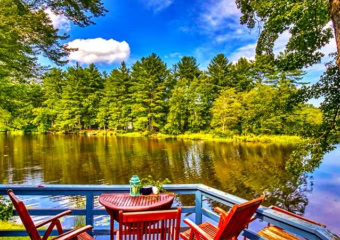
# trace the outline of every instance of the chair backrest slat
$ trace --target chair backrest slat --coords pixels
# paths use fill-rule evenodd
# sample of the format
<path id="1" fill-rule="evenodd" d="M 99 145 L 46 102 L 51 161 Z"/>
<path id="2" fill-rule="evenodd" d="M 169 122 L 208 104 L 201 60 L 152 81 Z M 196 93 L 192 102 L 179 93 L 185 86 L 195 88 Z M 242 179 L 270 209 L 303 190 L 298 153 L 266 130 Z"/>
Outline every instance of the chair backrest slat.
<path id="1" fill-rule="evenodd" d="M 28 212 L 26 207 L 23 202 L 16 197 L 12 190 L 8 190 L 7 192 L 24 226 L 29 235 L 32 240 L 41 240 L 41 238 L 35 225 L 31 217 Z"/>
<path id="2" fill-rule="evenodd" d="M 234 205 L 227 216 L 222 216 L 223 220 L 219 225 L 219 230 L 216 235 L 215 240 L 230 239 L 239 235 L 243 229 L 245 229 L 250 220 L 264 199 L 264 195 L 258 198 L 241 204 Z"/>
<path id="3" fill-rule="evenodd" d="M 119 213 L 119 232 L 120 240 L 178 240 L 179 238 L 181 215 L 181 207 L 176 210 L 155 211 L 141 212 L 127 212 L 125 213 L 121 211 Z"/>

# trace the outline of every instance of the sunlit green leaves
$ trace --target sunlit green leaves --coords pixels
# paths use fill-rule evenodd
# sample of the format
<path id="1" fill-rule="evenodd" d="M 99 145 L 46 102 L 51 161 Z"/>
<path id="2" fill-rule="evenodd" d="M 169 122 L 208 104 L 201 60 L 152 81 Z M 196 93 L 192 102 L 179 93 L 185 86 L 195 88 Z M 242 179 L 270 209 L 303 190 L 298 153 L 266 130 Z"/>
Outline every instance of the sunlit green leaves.
<path id="1" fill-rule="evenodd" d="M 273 54 L 274 43 L 283 32 L 288 31 L 290 35 L 288 42 L 284 51 L 278 58 L 279 65 L 284 69 L 295 69 L 309 66 L 320 61 L 321 57 L 325 55 L 319 50 L 328 43 L 333 35 L 330 27 L 327 27 L 327 23 L 330 21 L 329 10 L 329 0 L 307 0 L 303 1 L 283 0 L 272 0 L 274 1 L 258 0 L 254 1 L 248 0 L 235 0 L 242 13 L 241 20 L 241 24 L 247 24 L 248 28 L 253 28 L 257 25 L 262 29 L 257 43 L 257 47 L 256 51 L 257 55 L 268 54 Z"/>

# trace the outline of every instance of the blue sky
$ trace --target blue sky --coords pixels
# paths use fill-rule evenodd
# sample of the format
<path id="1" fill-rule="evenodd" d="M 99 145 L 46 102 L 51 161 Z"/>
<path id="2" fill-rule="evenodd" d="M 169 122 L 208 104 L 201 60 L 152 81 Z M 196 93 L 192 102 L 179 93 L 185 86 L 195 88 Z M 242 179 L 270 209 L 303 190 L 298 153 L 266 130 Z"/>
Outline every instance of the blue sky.
<path id="1" fill-rule="evenodd" d="M 137 60 L 154 52 L 160 56 L 170 68 L 174 63 L 179 61 L 182 56 L 194 56 L 199 64 L 201 69 L 205 69 L 211 59 L 219 53 L 224 53 L 232 62 L 241 57 L 254 58 L 255 50 L 258 33 L 256 29 L 250 30 L 239 24 L 240 13 L 233 0 L 122 0 L 104 0 L 104 5 L 109 11 L 105 16 L 93 19 L 97 24 L 82 28 L 73 25 L 62 16 L 50 15 L 54 24 L 63 32 L 67 32 L 71 37 L 66 41 L 71 47 L 75 47 L 80 50 L 70 55 L 71 65 L 76 61 L 85 65 L 94 62 L 101 71 L 110 71 L 119 65 L 124 59 L 130 66 Z M 317 64 L 307 70 L 306 80 L 312 82 L 317 80 L 324 69 L 323 64 Z M 274 49 L 276 53 L 282 51 L 289 37 L 289 33 L 284 33 L 277 41 Z M 327 54 L 335 50 L 335 44 L 331 43 L 325 47 L 324 52 Z M 44 64 L 47 60 L 41 60 Z"/>

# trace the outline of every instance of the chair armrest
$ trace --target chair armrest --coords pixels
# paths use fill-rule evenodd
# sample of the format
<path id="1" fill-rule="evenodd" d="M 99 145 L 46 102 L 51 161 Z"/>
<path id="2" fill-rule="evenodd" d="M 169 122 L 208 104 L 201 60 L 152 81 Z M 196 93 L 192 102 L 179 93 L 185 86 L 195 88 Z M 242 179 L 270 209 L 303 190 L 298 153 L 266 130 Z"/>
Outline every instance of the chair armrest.
<path id="1" fill-rule="evenodd" d="M 197 225 L 195 223 L 188 219 L 184 219 L 183 221 L 191 228 L 191 230 L 195 232 L 195 233 L 201 235 L 199 236 L 206 240 L 212 240 L 214 239 L 205 232 Z"/>
<path id="2" fill-rule="evenodd" d="M 270 206 L 269 208 L 271 209 L 282 213 L 288 215 L 302 220 L 313 224 L 325 227 L 326 225 L 319 223 L 309 219 L 303 217 L 288 211 L 275 206 Z"/>
<path id="3" fill-rule="evenodd" d="M 228 212 L 219 207 L 215 207 L 214 210 L 218 213 L 226 215 L 228 215 Z"/>
<path id="4" fill-rule="evenodd" d="M 72 212 L 71 210 L 67 210 L 67 211 L 61 213 L 57 215 L 46 220 L 44 220 L 36 224 L 35 225 L 36 228 L 40 228 L 42 226 L 46 225 L 46 224 L 58 219 L 66 215 L 68 215 Z"/>
<path id="5" fill-rule="evenodd" d="M 87 226 L 77 229 L 74 229 L 59 236 L 56 236 L 58 237 L 51 239 L 54 240 L 68 240 L 73 239 L 83 233 L 87 232 L 87 231 L 92 229 L 93 227 L 91 225 L 87 225 Z"/>

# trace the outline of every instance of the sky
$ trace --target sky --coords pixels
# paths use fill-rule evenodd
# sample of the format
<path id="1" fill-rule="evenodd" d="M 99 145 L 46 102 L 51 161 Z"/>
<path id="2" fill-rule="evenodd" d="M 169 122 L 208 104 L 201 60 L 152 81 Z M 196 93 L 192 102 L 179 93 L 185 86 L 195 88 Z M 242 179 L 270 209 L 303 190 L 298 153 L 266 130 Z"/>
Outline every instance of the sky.
<path id="1" fill-rule="evenodd" d="M 93 19 L 96 24 L 83 28 L 74 25 L 63 16 L 57 16 L 52 13 L 48 12 L 53 23 L 60 31 L 68 33 L 71 37 L 65 41 L 70 47 L 78 48 L 78 52 L 73 52 L 69 57 L 69 66 L 77 62 L 85 66 L 93 62 L 102 71 L 110 71 L 120 65 L 121 61 L 125 61 L 130 66 L 142 57 L 148 56 L 152 53 L 159 55 L 169 68 L 180 60 L 181 56 L 192 56 L 196 58 L 201 69 L 205 70 L 211 59 L 219 53 L 225 54 L 231 62 L 235 62 L 241 57 L 254 59 L 256 43 L 259 33 L 257 29 L 249 30 L 246 26 L 242 26 L 239 22 L 241 14 L 233 0 L 123 0 L 103 0 L 105 7 L 108 11 L 105 16 Z M 324 64 L 330 59 L 326 56 L 322 62 L 306 69 L 305 80 L 315 83 L 325 69 Z M 276 54 L 283 50 L 290 34 L 285 31 L 276 42 L 274 50 Z M 327 55 L 336 50 L 335 39 L 321 50 Z M 40 59 L 41 63 L 49 64 L 47 59 Z"/>

